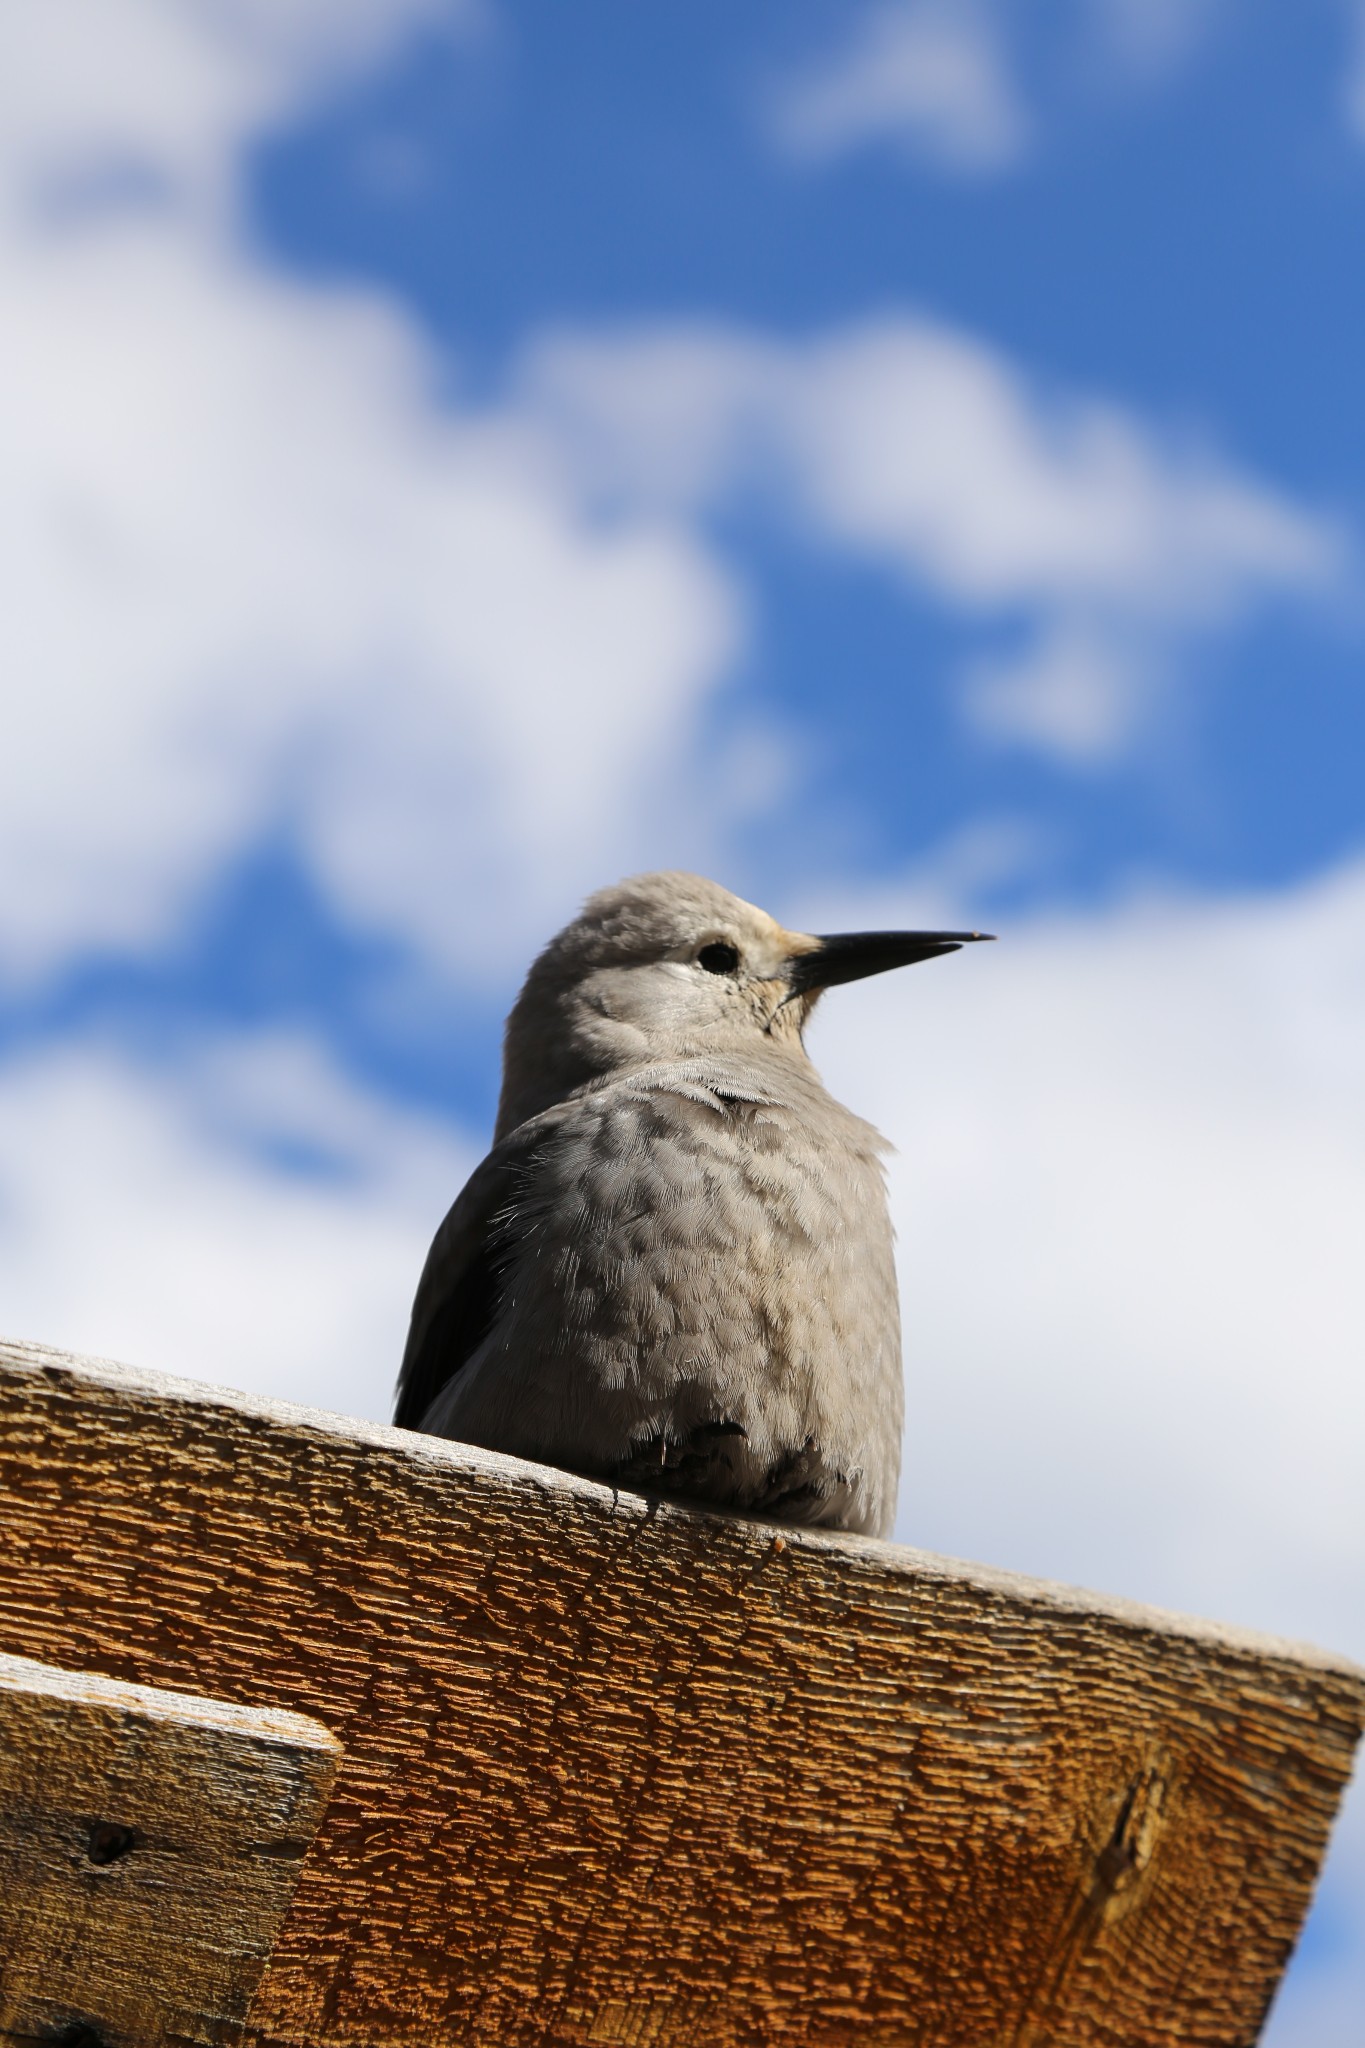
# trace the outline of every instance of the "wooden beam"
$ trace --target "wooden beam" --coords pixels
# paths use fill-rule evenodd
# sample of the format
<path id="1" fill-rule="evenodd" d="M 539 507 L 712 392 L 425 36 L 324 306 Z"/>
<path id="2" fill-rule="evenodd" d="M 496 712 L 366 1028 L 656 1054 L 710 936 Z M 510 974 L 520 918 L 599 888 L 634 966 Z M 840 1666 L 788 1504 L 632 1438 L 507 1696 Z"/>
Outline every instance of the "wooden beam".
<path id="1" fill-rule="evenodd" d="M 8 1348 L 0 1372 L 0 1641 L 19 1652 L 319 1715 L 346 1744 L 338 1786 L 252 2011 L 256 2042 L 358 2047 L 441 2041 L 483 2048 L 836 2048 L 1042 2048 L 1238 2048 L 1253 2041 L 1300 1924 L 1365 1714 L 1365 1673 L 1322 1653 L 869 1541 L 799 1533 L 657 1504 L 489 1453 L 23 1347 Z"/>
<path id="2" fill-rule="evenodd" d="M 50 2042 L 82 2048 L 236 2042 L 331 1788 L 340 1747 L 324 1727 L 295 1713 L 262 1711 L 0 1655 L 0 2042 Z"/>

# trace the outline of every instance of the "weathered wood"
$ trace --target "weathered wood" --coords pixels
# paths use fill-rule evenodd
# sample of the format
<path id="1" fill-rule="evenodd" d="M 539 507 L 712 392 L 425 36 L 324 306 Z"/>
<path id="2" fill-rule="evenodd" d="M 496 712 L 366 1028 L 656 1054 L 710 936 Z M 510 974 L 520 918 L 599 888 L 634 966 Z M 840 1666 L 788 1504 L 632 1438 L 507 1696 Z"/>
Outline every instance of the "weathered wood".
<path id="1" fill-rule="evenodd" d="M 685 2048 L 915 2044 L 915 2048 L 1232 2048 L 1252 2041 L 1300 1923 L 1365 1711 L 1365 1674 L 1322 1654 L 860 1539 L 805 1535 L 665 1506 L 464 1447 L 13 1346 L 0 1377 L 0 1640 L 19 1651 L 319 1714 L 346 1744 L 338 1786 L 252 2011 L 259 2043 Z"/>
<path id="2" fill-rule="evenodd" d="M 236 2041 L 330 1791 L 340 1751 L 336 1740 L 314 1720 L 121 1682 L 0 1654 L 0 2042 L 62 2041 L 143 2047 Z"/>

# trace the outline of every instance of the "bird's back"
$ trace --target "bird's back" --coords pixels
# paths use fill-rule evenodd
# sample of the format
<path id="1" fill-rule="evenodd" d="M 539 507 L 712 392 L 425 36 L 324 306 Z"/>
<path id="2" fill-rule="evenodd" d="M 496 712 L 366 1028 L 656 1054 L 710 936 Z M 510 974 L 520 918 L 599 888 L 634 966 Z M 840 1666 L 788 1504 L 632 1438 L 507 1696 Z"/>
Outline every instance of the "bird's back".
<path id="1" fill-rule="evenodd" d="M 434 1244 L 415 1310 L 404 1383 L 435 1394 L 412 1419 L 427 1429 L 644 1490 L 670 1492 L 775 1517 L 887 1534 L 894 1514 L 902 1419 L 899 1325 L 891 1236 L 876 1132 L 831 1099 L 808 1064 L 776 1057 L 664 1061 L 587 1087 L 511 1132 L 470 1183 Z"/>

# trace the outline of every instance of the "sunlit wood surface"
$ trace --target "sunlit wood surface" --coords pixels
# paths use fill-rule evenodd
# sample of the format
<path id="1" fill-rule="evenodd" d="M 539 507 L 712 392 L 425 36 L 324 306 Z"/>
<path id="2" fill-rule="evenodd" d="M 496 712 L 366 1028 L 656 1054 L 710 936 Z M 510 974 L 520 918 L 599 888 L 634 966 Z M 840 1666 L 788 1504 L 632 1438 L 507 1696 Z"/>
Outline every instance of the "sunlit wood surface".
<path id="1" fill-rule="evenodd" d="M 336 1787 L 251 2013 L 263 2044 L 620 2044 L 620 2048 L 1024 2047 L 1026 2043 L 1225 2048 L 1252 2042 L 1300 1924 L 1365 1713 L 1365 1674 L 1320 1653 L 862 1539 L 822 1538 L 660 1505 L 489 1453 L 24 1347 L 0 1350 L 0 1648 L 83 1670 L 316 1716 L 345 1746 Z"/>

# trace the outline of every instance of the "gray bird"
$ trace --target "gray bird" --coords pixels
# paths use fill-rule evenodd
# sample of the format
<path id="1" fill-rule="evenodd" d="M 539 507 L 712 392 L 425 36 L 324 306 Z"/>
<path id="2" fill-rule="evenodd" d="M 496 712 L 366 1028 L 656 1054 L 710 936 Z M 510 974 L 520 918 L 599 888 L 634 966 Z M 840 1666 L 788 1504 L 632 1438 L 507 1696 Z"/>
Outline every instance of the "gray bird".
<path id="1" fill-rule="evenodd" d="M 634 1491 L 669 1494 L 773 1519 L 888 1535 L 895 1513 L 903 1414 L 898 1303 L 879 1134 L 827 1094 L 804 1049 L 802 1028 L 823 989 L 955 950 L 983 933 L 903 932 L 818 936 L 794 932 L 714 883 L 686 873 L 658 873 L 599 892 L 534 961 L 506 1027 L 502 1092 L 493 1146 L 438 1230 L 418 1287 L 397 1393 L 395 1423 L 579 1472 Z"/>

